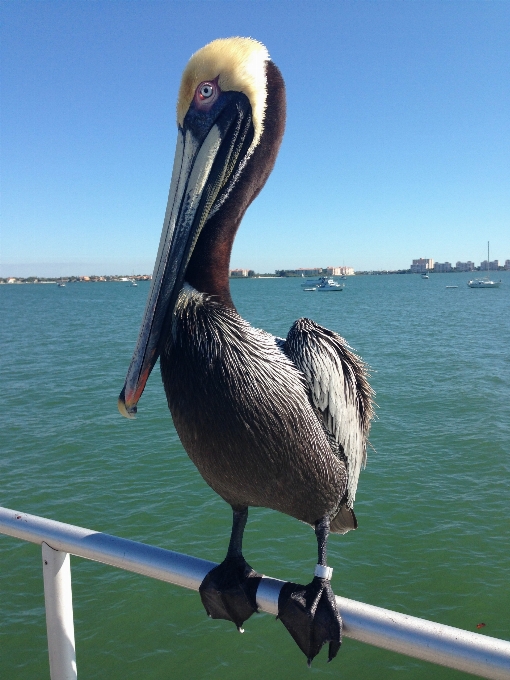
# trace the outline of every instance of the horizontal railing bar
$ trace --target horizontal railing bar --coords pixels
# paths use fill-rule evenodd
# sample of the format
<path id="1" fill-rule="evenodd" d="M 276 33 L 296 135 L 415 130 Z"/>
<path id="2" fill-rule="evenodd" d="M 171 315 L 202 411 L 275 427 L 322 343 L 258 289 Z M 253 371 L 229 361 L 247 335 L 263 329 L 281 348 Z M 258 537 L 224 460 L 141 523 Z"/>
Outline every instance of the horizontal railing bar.
<path id="1" fill-rule="evenodd" d="M 76 556 L 103 563 L 129 571 L 172 583 L 195 591 L 205 576 L 217 564 L 212 562 L 130 540 L 33 515 L 0 508 L 0 532 L 33 543 L 40 544 L 44 541 L 53 548 Z"/>
<path id="2" fill-rule="evenodd" d="M 345 636 L 382 648 L 493 680 L 510 680 L 510 642 L 406 615 L 341 597 L 336 597 L 343 618 Z M 107 534 L 0 507 L 0 532 L 19 539 L 38 544 L 45 542 L 55 549 L 197 591 L 203 579 L 216 563 Z M 284 581 L 264 577 L 257 592 L 257 603 L 262 611 L 276 615 L 278 610 L 278 596 Z"/>

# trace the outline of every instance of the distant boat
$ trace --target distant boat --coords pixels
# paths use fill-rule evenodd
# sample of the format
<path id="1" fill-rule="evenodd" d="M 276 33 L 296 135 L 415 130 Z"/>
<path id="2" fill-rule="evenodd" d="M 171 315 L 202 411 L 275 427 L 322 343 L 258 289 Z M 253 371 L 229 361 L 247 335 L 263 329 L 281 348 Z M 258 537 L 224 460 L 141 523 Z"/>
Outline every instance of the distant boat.
<path id="1" fill-rule="evenodd" d="M 448 289 L 454 289 L 460 287 L 457 285 L 450 285 L 445 287 Z"/>
<path id="2" fill-rule="evenodd" d="M 501 280 L 499 281 L 492 281 L 487 278 L 483 278 L 485 279 L 480 279 L 470 280 L 467 285 L 471 288 L 499 288 L 501 284 Z"/>
<path id="3" fill-rule="evenodd" d="M 475 279 L 468 281 L 467 285 L 471 288 L 499 288 L 501 284 L 501 280 L 496 282 L 489 279 L 489 265 L 490 261 L 489 252 L 489 242 L 488 240 L 487 249 L 487 276 L 482 278 Z"/>
<path id="4" fill-rule="evenodd" d="M 65 287 L 65 283 L 61 282 L 60 281 L 57 285 L 57 287 Z"/>
<path id="5" fill-rule="evenodd" d="M 132 278 L 130 284 L 132 287 L 136 287 L 138 285 L 136 281 L 133 279 Z"/>
<path id="6" fill-rule="evenodd" d="M 336 282 L 332 279 L 323 277 L 317 287 L 317 292 L 339 292 L 343 290 L 346 284 L 340 284 Z"/>
<path id="7" fill-rule="evenodd" d="M 331 286 L 331 289 L 337 290 L 343 288 L 345 284 L 338 284 L 334 279 L 325 277 L 319 277 L 315 279 L 309 279 L 302 283 L 301 282 L 301 287 L 305 290 L 320 289 L 320 288 L 327 289 L 327 286 L 324 288 L 324 284 L 328 282 Z M 343 276 L 342 279 L 347 277 Z"/>
<path id="8" fill-rule="evenodd" d="M 429 279 L 429 275 L 427 274 L 422 274 L 421 277 L 423 279 Z"/>

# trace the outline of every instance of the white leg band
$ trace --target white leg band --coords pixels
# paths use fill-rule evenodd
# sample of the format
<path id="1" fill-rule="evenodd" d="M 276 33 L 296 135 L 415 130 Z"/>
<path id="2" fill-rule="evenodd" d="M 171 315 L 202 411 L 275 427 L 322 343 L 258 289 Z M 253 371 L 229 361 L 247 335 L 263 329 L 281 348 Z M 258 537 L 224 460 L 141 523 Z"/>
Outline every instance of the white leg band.
<path id="1" fill-rule="evenodd" d="M 331 580 L 333 571 L 333 567 L 324 566 L 317 564 L 315 567 L 314 574 L 315 576 L 329 580 Z"/>

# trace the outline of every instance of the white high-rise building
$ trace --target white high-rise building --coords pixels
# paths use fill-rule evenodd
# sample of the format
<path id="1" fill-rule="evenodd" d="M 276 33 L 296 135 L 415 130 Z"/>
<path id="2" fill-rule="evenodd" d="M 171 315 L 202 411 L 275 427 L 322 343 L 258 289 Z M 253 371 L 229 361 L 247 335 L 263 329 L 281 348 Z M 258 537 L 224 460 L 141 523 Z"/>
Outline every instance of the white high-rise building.
<path id="1" fill-rule="evenodd" d="M 328 276 L 347 276 L 354 275 L 354 269 L 351 267 L 342 266 L 340 267 L 336 267 L 328 266 L 326 270 Z"/>
<path id="2" fill-rule="evenodd" d="M 473 262 L 472 261 L 462 262 L 458 261 L 455 266 L 456 270 L 461 272 L 468 271 L 473 271 L 475 270 L 475 266 Z"/>
<path id="3" fill-rule="evenodd" d="M 426 258 L 421 258 L 417 259 L 414 259 L 410 268 L 412 273 L 426 273 L 434 268 L 434 260 Z"/>
<path id="4" fill-rule="evenodd" d="M 486 271 L 490 270 L 497 271 L 499 267 L 499 260 L 489 261 L 489 263 L 488 264 L 486 259 L 484 261 L 480 263 L 480 268 L 482 271 Z M 486 265 L 489 264 L 489 266 Z"/>

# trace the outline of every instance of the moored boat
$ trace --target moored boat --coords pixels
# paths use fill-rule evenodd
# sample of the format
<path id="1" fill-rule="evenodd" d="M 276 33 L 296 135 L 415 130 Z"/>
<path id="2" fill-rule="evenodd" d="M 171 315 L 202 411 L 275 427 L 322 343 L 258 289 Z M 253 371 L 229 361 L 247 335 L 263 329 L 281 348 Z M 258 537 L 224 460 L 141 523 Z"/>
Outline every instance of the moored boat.
<path id="1" fill-rule="evenodd" d="M 497 281 L 493 281 L 488 279 L 487 277 L 480 279 L 476 279 L 468 281 L 467 285 L 471 288 L 499 288 L 501 284 L 501 280 Z"/>
<path id="2" fill-rule="evenodd" d="M 467 282 L 468 287 L 473 288 L 499 288 L 501 284 L 501 279 L 498 281 L 494 281 L 490 280 L 488 275 L 489 271 L 490 260 L 489 253 L 489 241 L 487 247 L 487 273 L 486 277 L 474 279 Z"/>
<path id="3" fill-rule="evenodd" d="M 336 282 L 332 279 L 323 277 L 317 287 L 317 291 L 322 292 L 331 292 L 335 291 L 338 292 L 343 290 L 346 284 L 340 284 Z"/>

